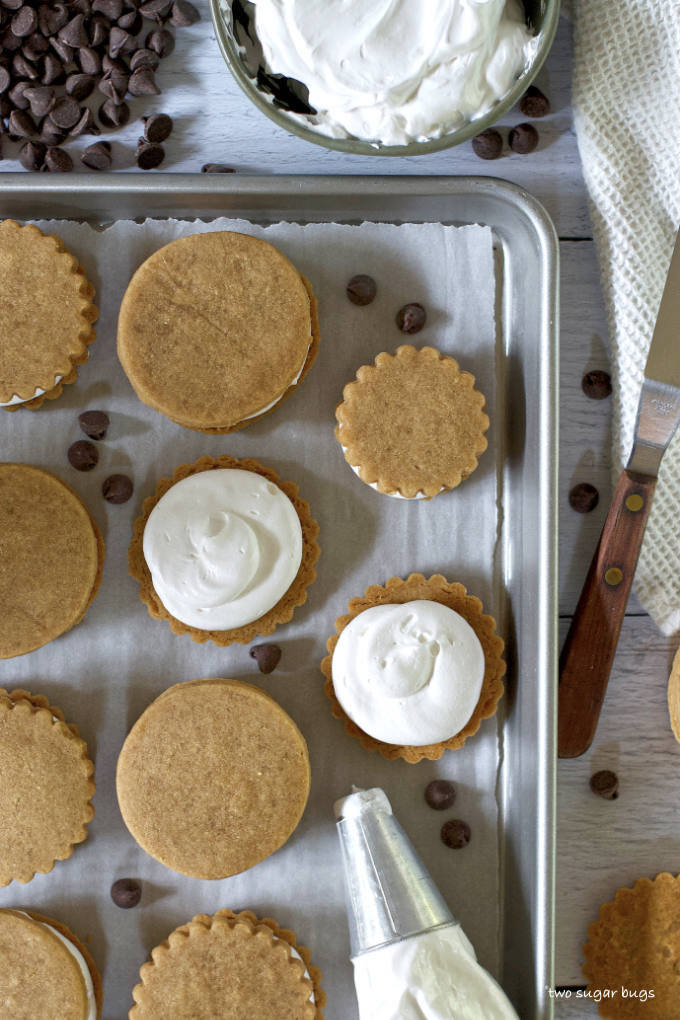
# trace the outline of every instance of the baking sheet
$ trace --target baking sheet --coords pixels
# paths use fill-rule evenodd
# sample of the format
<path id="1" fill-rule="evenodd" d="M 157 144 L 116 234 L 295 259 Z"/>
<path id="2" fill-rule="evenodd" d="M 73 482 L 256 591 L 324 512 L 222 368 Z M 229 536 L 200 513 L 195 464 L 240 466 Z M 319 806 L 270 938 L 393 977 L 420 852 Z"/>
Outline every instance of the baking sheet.
<path id="1" fill-rule="evenodd" d="M 498 813 L 498 719 L 489 720 L 463 750 L 446 754 L 440 762 L 410 766 L 365 752 L 330 714 L 318 666 L 335 618 L 345 611 L 347 599 L 394 574 L 439 571 L 467 585 L 497 617 L 505 613 L 501 579 L 502 515 L 498 514 L 503 402 L 494 385 L 503 336 L 495 334 L 492 235 L 488 227 L 445 228 L 438 224 L 340 226 L 281 224 L 265 228 L 229 219 L 223 226 L 254 233 L 278 244 L 312 282 L 319 299 L 323 338 L 318 360 L 300 390 L 274 413 L 232 437 L 206 436 L 180 428 L 139 403 L 115 357 L 115 319 L 124 287 L 138 264 L 161 244 L 183 233 L 219 228 L 220 223 L 117 223 L 101 234 L 84 224 L 59 224 L 57 230 L 83 263 L 97 288 L 102 313 L 97 341 L 76 385 L 35 414 L 22 411 L 0 418 L 3 459 L 25 460 L 55 470 L 83 496 L 103 531 L 108 551 L 102 589 L 81 625 L 44 649 L 0 664 L 0 684 L 44 692 L 79 725 L 96 760 L 96 813 L 87 842 L 50 874 L 0 891 L 1 906 L 33 906 L 66 922 L 81 936 L 91 936 L 91 948 L 105 979 L 105 1020 L 125 1017 L 140 966 L 150 949 L 196 912 L 249 907 L 294 929 L 324 973 L 328 1020 L 352 1020 L 356 1016 L 332 802 L 352 785 L 383 785 L 405 827 L 489 970 L 499 975 L 501 930 Z M 212 884 L 179 876 L 144 855 L 127 833 L 117 809 L 114 785 L 115 761 L 126 732 L 147 704 L 171 683 L 200 676 L 232 676 L 254 682 L 272 694 L 294 718 L 309 741 L 313 789 L 303 821 L 283 850 L 243 875 Z M 148 616 L 127 573 L 125 556 L 132 522 L 144 497 L 179 463 L 222 452 L 258 458 L 297 483 L 321 525 L 319 575 L 306 604 L 273 638 L 284 649 L 281 664 L 268 678 L 260 675 L 246 647 L 198 646 Z M 412 342 L 436 344 L 477 376 L 492 418 L 488 449 L 474 475 L 459 489 L 432 502 L 403 503 L 371 492 L 349 469 L 333 436 L 333 408 L 358 366 L 407 340 L 394 326 L 395 311 L 407 300 L 419 300 L 429 309 L 428 325 Z M 67 446 L 81 436 L 76 413 L 87 407 L 108 410 L 112 423 L 96 470 L 84 476 L 66 462 Z M 460 791 L 454 811 L 440 815 L 425 806 L 421 791 L 436 776 L 452 777 Z M 107 893 L 113 879 L 127 875 L 139 877 L 145 888 L 141 906 L 127 913 L 114 908 Z M 100 499 L 101 480 L 114 471 L 128 472 L 136 482 L 133 500 L 114 508 Z M 469 821 L 474 841 L 466 852 L 448 851 L 437 837 L 442 820 L 453 815 Z M 356 272 L 369 272 L 378 281 L 378 297 L 370 307 L 355 308 L 344 295 L 345 282 Z"/>

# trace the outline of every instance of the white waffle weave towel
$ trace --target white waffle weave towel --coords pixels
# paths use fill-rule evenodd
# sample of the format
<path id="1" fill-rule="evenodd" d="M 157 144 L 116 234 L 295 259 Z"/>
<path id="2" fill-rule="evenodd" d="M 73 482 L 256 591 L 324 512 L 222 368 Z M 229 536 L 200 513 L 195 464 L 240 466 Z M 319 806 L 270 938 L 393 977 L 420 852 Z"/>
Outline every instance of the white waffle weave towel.
<path id="1" fill-rule="evenodd" d="M 588 193 L 610 331 L 614 392 L 613 425 L 614 463 L 617 473 L 630 454 L 639 395 L 648 348 L 680 218 L 680 0 L 572 0 L 575 34 L 574 113 L 578 141 Z M 676 436 L 664 458 L 635 580 L 636 595 L 664 633 L 680 631 L 680 434 Z"/>

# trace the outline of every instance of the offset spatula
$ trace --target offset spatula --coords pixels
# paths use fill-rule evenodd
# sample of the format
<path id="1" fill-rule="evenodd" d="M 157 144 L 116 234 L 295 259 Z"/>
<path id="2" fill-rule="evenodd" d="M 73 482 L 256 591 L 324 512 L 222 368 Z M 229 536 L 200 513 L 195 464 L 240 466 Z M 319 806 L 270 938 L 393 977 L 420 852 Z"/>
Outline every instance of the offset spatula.
<path id="1" fill-rule="evenodd" d="M 558 705 L 558 752 L 560 757 L 577 757 L 587 750 L 594 737 L 636 566 L 662 457 L 680 421 L 680 232 L 676 242 L 649 351 L 638 409 L 633 449 L 628 463 L 620 478 L 561 654 Z"/>

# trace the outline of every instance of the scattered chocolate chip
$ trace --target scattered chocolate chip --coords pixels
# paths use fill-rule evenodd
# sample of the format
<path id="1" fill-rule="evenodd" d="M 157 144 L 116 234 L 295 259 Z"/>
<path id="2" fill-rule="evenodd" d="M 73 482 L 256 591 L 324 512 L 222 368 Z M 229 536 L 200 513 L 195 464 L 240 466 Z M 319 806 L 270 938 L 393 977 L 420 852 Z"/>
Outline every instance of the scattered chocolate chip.
<path id="1" fill-rule="evenodd" d="M 40 140 L 50 147 L 60 146 L 66 139 L 67 133 L 58 129 L 47 117 L 43 122 L 40 133 Z"/>
<path id="2" fill-rule="evenodd" d="M 441 829 L 441 838 L 443 843 L 448 847 L 454 849 L 459 849 L 468 845 L 471 837 L 471 831 L 469 825 L 465 822 L 459 819 L 451 819 L 444 823 Z"/>
<path id="3" fill-rule="evenodd" d="M 252 658 L 256 660 L 260 672 L 264 674 L 269 674 L 275 669 L 281 659 L 282 651 L 278 645 L 271 643 L 263 643 L 252 647 L 249 653 Z"/>
<path id="4" fill-rule="evenodd" d="M 503 140 L 501 134 L 495 129 L 489 128 L 472 139 L 472 147 L 475 154 L 480 158 L 486 160 L 493 160 L 498 158 L 502 155 L 503 147 Z"/>
<path id="5" fill-rule="evenodd" d="M 551 107 L 550 102 L 543 92 L 535 86 L 531 85 L 526 92 L 520 101 L 520 111 L 526 116 L 533 118 L 540 118 L 550 113 Z"/>
<path id="6" fill-rule="evenodd" d="M 430 807 L 436 810 L 442 810 L 449 809 L 453 804 L 456 798 L 456 789 L 453 783 L 447 780 L 440 780 L 432 780 L 426 787 L 424 793 L 425 800 Z"/>
<path id="7" fill-rule="evenodd" d="M 77 137 L 83 134 L 89 134 L 98 135 L 100 132 L 98 127 L 96 126 L 92 112 L 89 108 L 85 108 L 82 113 L 80 119 L 70 132 L 71 137 Z"/>
<path id="8" fill-rule="evenodd" d="M 85 23 L 85 15 L 79 12 L 58 31 L 58 40 L 64 44 L 74 49 L 88 46 L 89 42 L 88 34 Z"/>
<path id="9" fill-rule="evenodd" d="M 83 73 L 73 73 L 67 77 L 65 84 L 66 93 L 76 101 L 81 102 L 90 96 L 94 89 L 96 84 L 96 79 L 94 75 Z"/>
<path id="10" fill-rule="evenodd" d="M 22 40 L 15 36 L 14 35 L 9 27 L 7 27 L 0 37 L 0 47 L 2 50 L 3 54 L 8 54 L 17 50 L 21 47 Z"/>
<path id="11" fill-rule="evenodd" d="M 90 20 L 90 46 L 95 48 L 105 45 L 108 39 L 109 25 L 108 19 L 102 16 L 97 15 Z"/>
<path id="12" fill-rule="evenodd" d="M 101 73 L 102 68 L 101 57 L 97 50 L 91 47 L 86 47 L 78 50 L 78 60 L 81 70 L 84 74 L 96 76 Z"/>
<path id="13" fill-rule="evenodd" d="M 86 148 L 81 155 L 81 160 L 85 166 L 95 170 L 107 170 L 111 167 L 112 159 L 110 142 L 100 141 Z"/>
<path id="14" fill-rule="evenodd" d="M 129 80 L 127 75 L 122 71 L 114 67 L 108 70 L 98 84 L 99 91 L 107 98 L 112 99 L 114 103 L 119 103 L 123 101 L 128 90 L 128 86 Z"/>
<path id="15" fill-rule="evenodd" d="M 172 13 L 170 19 L 170 23 L 177 27 L 187 27 L 195 23 L 200 20 L 200 14 L 194 5 L 187 0 L 175 0 L 172 7 Z"/>
<path id="16" fill-rule="evenodd" d="M 147 95 L 158 95 L 161 91 L 156 84 L 153 70 L 147 66 L 139 67 L 131 74 L 128 87 L 131 95 L 137 97 Z"/>
<path id="17" fill-rule="evenodd" d="M 22 49 L 22 53 L 30 61 L 35 62 L 39 60 L 47 51 L 49 47 L 49 41 L 41 35 L 35 33 L 24 42 Z"/>
<path id="18" fill-rule="evenodd" d="M 72 157 L 64 149 L 54 146 L 47 149 L 43 166 L 43 169 L 50 172 L 59 172 L 64 173 L 72 171 L 74 166 Z"/>
<path id="19" fill-rule="evenodd" d="M 31 87 L 31 81 L 19 81 L 11 88 L 8 94 L 8 98 L 16 110 L 27 110 L 29 107 L 29 102 L 25 95 L 26 91 Z"/>
<path id="20" fill-rule="evenodd" d="M 0 94 L 4 93 L 9 89 L 11 81 L 11 76 L 6 67 L 0 66 Z"/>
<path id="21" fill-rule="evenodd" d="M 161 143 L 167 139 L 172 132 L 173 122 L 170 116 L 162 114 L 156 114 L 143 118 L 144 124 L 144 135 L 147 141 L 154 143 Z"/>
<path id="22" fill-rule="evenodd" d="M 357 274 L 350 279 L 346 287 L 347 298 L 354 304 L 358 306 L 365 306 L 369 304 L 374 300 L 377 290 L 376 282 L 370 275 L 364 274 Z"/>
<path id="23" fill-rule="evenodd" d="M 163 161 L 165 157 L 165 151 L 162 145 L 143 141 L 136 150 L 136 158 L 137 166 L 143 170 L 149 170 L 158 167 Z"/>
<path id="24" fill-rule="evenodd" d="M 146 18 L 161 21 L 170 13 L 172 4 L 171 0 L 146 0 L 148 1 L 140 5 L 139 10 L 142 15 Z"/>
<path id="25" fill-rule="evenodd" d="M 21 148 L 19 154 L 19 160 L 21 164 L 26 170 L 33 171 L 40 170 L 43 163 L 46 151 L 46 147 L 42 142 L 27 141 Z"/>
<path id="26" fill-rule="evenodd" d="M 54 90 L 47 86 L 33 86 L 25 90 L 24 95 L 28 100 L 30 105 L 31 113 L 38 118 L 43 118 L 51 111 L 55 104 L 55 97 Z"/>
<path id="27" fill-rule="evenodd" d="M 131 497 L 133 490 L 133 484 L 131 480 L 128 476 L 121 474 L 114 474 L 106 478 L 102 486 L 102 494 L 107 501 L 114 504 L 121 504 L 127 502 Z"/>
<path id="28" fill-rule="evenodd" d="M 130 60 L 130 70 L 134 71 L 143 66 L 149 67 L 154 71 L 160 66 L 160 57 L 155 51 L 147 48 L 141 48 L 134 53 Z"/>
<path id="29" fill-rule="evenodd" d="M 607 398 L 612 392 L 611 378 L 608 372 L 600 370 L 593 370 L 584 375 L 582 381 L 582 388 L 585 395 L 589 398 L 599 400 Z"/>
<path id="30" fill-rule="evenodd" d="M 67 66 L 72 62 L 75 51 L 75 49 L 67 44 L 57 37 L 52 37 L 49 41 L 52 48 L 59 58 L 63 65 Z"/>
<path id="31" fill-rule="evenodd" d="M 597 489 L 592 485 L 588 483 L 580 483 L 572 488 L 569 493 L 569 502 L 572 508 L 580 513 L 588 513 L 595 509 L 599 501 L 599 494 Z"/>
<path id="32" fill-rule="evenodd" d="M 134 907 L 139 904 L 142 893 L 142 889 L 140 883 L 133 879 L 129 878 L 122 878 L 114 882 L 111 887 L 110 894 L 115 905 L 123 909 L 129 909 Z"/>
<path id="33" fill-rule="evenodd" d="M 145 42 L 145 47 L 157 53 L 160 58 L 164 58 L 168 56 L 173 52 L 175 43 L 173 35 L 166 29 L 155 29 L 147 35 Z"/>
<path id="34" fill-rule="evenodd" d="M 68 450 L 68 459 L 70 463 L 76 470 L 83 471 L 90 471 L 95 467 L 99 459 L 99 454 L 97 449 L 92 442 L 85 440 L 79 440 L 72 444 Z"/>
<path id="35" fill-rule="evenodd" d="M 31 62 L 24 57 L 22 53 L 15 53 L 12 59 L 12 70 L 17 77 L 29 79 L 29 81 L 39 81 L 40 75 L 38 68 Z"/>
<path id="36" fill-rule="evenodd" d="M 420 331 L 424 327 L 426 320 L 426 311 L 422 304 L 415 302 L 407 304 L 400 309 L 396 317 L 396 322 L 399 329 L 403 332 L 409 334 L 414 334 Z"/>
<path id="37" fill-rule="evenodd" d="M 23 0 L 1 0 L 1 6 L 8 10 L 15 11 L 19 10 L 23 4 Z"/>
<path id="38" fill-rule="evenodd" d="M 13 34 L 18 38 L 25 38 L 33 34 L 36 30 L 38 26 L 38 17 L 36 12 L 32 7 L 25 5 L 20 8 L 11 20 L 10 27 Z"/>
<path id="39" fill-rule="evenodd" d="M 67 130 L 75 126 L 80 118 L 81 112 L 79 105 L 75 100 L 69 97 L 61 97 L 55 104 L 48 117 L 56 127 Z"/>
<path id="40" fill-rule="evenodd" d="M 128 105 L 124 102 L 118 104 L 114 103 L 112 99 L 108 99 L 99 107 L 98 116 L 101 124 L 108 128 L 115 128 L 123 126 L 129 122 L 130 116 L 130 110 Z"/>
<path id="41" fill-rule="evenodd" d="M 114 26 L 111 30 L 109 36 L 109 41 L 108 52 L 111 57 L 115 57 L 123 53 L 130 52 L 135 46 L 133 37 L 124 29 L 118 26 Z"/>
<path id="42" fill-rule="evenodd" d="M 612 800 L 618 798 L 618 777 L 612 770 L 600 770 L 593 775 L 590 780 L 590 788 L 596 794 L 606 799 Z"/>
<path id="43" fill-rule="evenodd" d="M 218 173 L 222 174 L 227 173 L 235 173 L 234 169 L 223 164 L 213 163 L 206 163 L 201 168 L 201 173 Z"/>
<path id="44" fill-rule="evenodd" d="M 123 12 L 123 0 L 93 0 L 92 5 L 92 9 L 93 13 L 101 13 L 110 21 L 117 21 L 121 16 Z"/>
<path id="45" fill-rule="evenodd" d="M 131 10 L 122 15 L 118 20 L 118 26 L 126 30 L 132 36 L 137 36 L 142 28 L 143 22 L 141 14 L 136 10 Z"/>
<path id="46" fill-rule="evenodd" d="M 17 139 L 24 138 L 34 138 L 38 133 L 35 123 L 30 114 L 23 110 L 13 110 L 10 115 L 8 122 L 8 133 L 13 137 Z"/>
<path id="47" fill-rule="evenodd" d="M 523 123 L 511 129 L 509 136 L 509 140 L 510 148 L 515 152 L 521 154 L 528 154 L 534 151 L 538 145 L 539 137 L 537 130 L 532 124 L 527 123 Z"/>
<path id="48" fill-rule="evenodd" d="M 105 438 L 110 422 L 108 415 L 104 411 L 93 410 L 81 413 L 78 419 L 81 429 L 89 438 L 97 441 L 101 441 Z"/>

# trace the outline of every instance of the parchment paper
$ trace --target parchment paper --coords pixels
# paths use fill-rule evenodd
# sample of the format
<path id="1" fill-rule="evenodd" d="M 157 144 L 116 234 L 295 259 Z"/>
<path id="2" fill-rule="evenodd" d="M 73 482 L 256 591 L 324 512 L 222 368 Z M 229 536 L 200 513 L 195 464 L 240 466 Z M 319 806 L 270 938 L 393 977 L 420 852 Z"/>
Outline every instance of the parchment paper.
<path id="1" fill-rule="evenodd" d="M 0 890 L 0 906 L 32 907 L 63 921 L 88 943 L 105 980 L 104 1020 L 126 1018 L 139 969 L 152 948 L 197 912 L 249 908 L 293 929 L 321 968 L 328 997 L 327 1020 L 355 1020 L 357 1012 L 351 971 L 340 858 L 331 805 L 353 785 L 383 787 L 406 830 L 488 969 L 498 971 L 497 719 L 488 720 L 463 749 L 415 766 L 366 752 L 331 715 L 319 667 L 327 640 L 350 598 L 394 575 L 440 572 L 465 584 L 496 616 L 503 611 L 496 554 L 500 525 L 497 503 L 498 456 L 494 364 L 496 356 L 492 238 L 489 228 L 479 226 L 282 224 L 262 228 L 236 219 L 212 222 L 120 222 L 102 232 L 77 223 L 37 224 L 60 234 L 94 281 L 101 312 L 97 340 L 76 384 L 37 412 L 0 413 L 1 459 L 31 462 L 51 470 L 70 483 L 90 507 L 104 535 L 107 552 L 102 589 L 80 625 L 39 651 L 0 663 L 0 687 L 22 686 L 49 696 L 81 730 L 96 763 L 95 816 L 86 842 L 49 874 Z M 138 265 L 159 246 L 185 233 L 231 228 L 263 237 L 279 246 L 311 281 L 319 299 L 323 341 L 315 366 L 294 396 L 261 421 L 231 436 L 207 436 L 179 427 L 137 401 L 114 353 L 117 312 L 127 282 Z M 213 675 L 252 681 L 273 695 L 295 720 L 308 741 L 312 767 L 312 792 L 302 823 L 282 850 L 242 875 L 214 883 L 182 877 L 146 856 L 128 833 L 118 812 L 114 779 L 117 756 L 128 729 L 157 694 L 178 681 Z M 148 615 L 127 572 L 126 549 L 142 501 L 178 464 L 221 453 L 255 457 L 297 483 L 319 522 L 322 554 L 307 604 L 271 637 L 284 649 L 279 668 L 268 677 L 260 674 L 246 647 L 198 645 Z M 404 342 L 436 345 L 476 375 L 490 414 L 489 448 L 475 473 L 455 491 L 429 502 L 400 502 L 374 492 L 352 474 L 333 435 L 334 408 L 359 366 Z M 107 410 L 112 422 L 96 468 L 85 475 L 68 464 L 67 447 L 82 435 L 76 417 L 85 408 Z M 451 811 L 435 812 L 425 804 L 422 793 L 429 779 L 442 776 L 455 781 L 459 798 Z M 411 339 L 398 332 L 394 314 L 407 301 L 421 301 L 429 311 L 426 329 Z M 108 893 L 113 880 L 127 875 L 143 881 L 143 902 L 125 912 L 114 906 Z M 374 276 L 379 287 L 376 301 L 363 309 L 350 304 L 344 292 L 347 280 L 360 271 Z M 101 497 L 101 482 L 112 472 L 130 473 L 136 489 L 126 505 L 110 506 Z M 465 818 L 473 832 L 469 848 L 448 850 L 439 839 L 440 825 L 449 817 Z M 192 791 L 177 788 L 178 813 Z"/>

